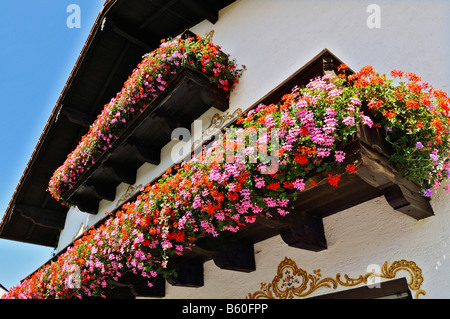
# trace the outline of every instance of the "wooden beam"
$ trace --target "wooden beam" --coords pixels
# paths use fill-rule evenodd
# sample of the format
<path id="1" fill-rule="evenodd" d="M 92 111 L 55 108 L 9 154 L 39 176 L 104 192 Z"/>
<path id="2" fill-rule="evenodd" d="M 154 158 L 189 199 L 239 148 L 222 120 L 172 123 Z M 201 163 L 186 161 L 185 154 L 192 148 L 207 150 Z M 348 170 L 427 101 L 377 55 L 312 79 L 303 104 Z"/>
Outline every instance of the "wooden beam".
<path id="1" fill-rule="evenodd" d="M 110 27 L 111 27 L 112 31 L 118 35 L 124 38 L 130 42 L 142 48 L 147 51 L 151 51 L 152 47 L 147 43 L 131 33 L 131 32 L 126 30 L 122 27 L 120 27 L 112 20 L 105 18 L 106 20 L 106 25 Z"/>
<path id="2" fill-rule="evenodd" d="M 116 193 L 116 187 L 113 185 L 106 183 L 101 182 L 103 181 L 94 181 L 90 179 L 86 182 L 86 187 L 90 189 L 91 191 L 97 198 L 106 200 L 110 201 L 114 201 Z"/>
<path id="3" fill-rule="evenodd" d="M 160 161 L 160 151 L 155 151 L 151 150 L 144 146 L 142 146 L 138 144 L 133 144 L 133 151 L 136 158 L 144 162 L 155 165 L 159 165 Z"/>
<path id="4" fill-rule="evenodd" d="M 356 174 L 367 183 L 373 187 L 377 188 L 382 191 L 390 205 L 396 210 L 418 220 L 426 218 L 435 215 L 428 199 L 421 195 L 419 186 L 403 177 L 398 173 L 391 162 L 383 155 L 372 148 L 361 143 L 361 162 L 357 165 Z"/>
<path id="5" fill-rule="evenodd" d="M 301 222 L 298 222 L 292 225 L 281 230 L 280 233 L 281 237 L 285 243 L 292 247 L 314 251 L 320 251 L 326 249 L 327 245 L 325 235 L 322 218 L 320 218 L 304 214 Z M 300 214 L 298 211 L 292 214 Z"/>
<path id="6" fill-rule="evenodd" d="M 80 210 L 80 211 L 95 215 L 98 213 L 99 207 L 99 199 L 91 198 L 87 198 L 84 196 L 75 196 L 69 200 L 74 203 Z"/>
<path id="7" fill-rule="evenodd" d="M 331 74 L 335 75 L 336 70 L 334 66 L 335 63 L 334 62 L 333 58 L 330 53 L 325 53 L 322 58 L 323 72 L 325 74 Z"/>
<path id="8" fill-rule="evenodd" d="M 194 287 L 200 287 L 204 285 L 204 273 L 203 260 L 198 258 L 191 261 L 184 263 L 175 266 L 175 270 L 177 274 L 176 276 L 170 276 L 167 280 L 170 284 L 175 286 Z"/>
<path id="9" fill-rule="evenodd" d="M 214 24 L 218 21 L 219 17 L 219 15 L 218 10 L 210 9 L 208 10 L 203 7 L 207 4 L 206 3 L 201 6 L 194 2 L 195 1 L 187 0 L 181 0 L 181 2 L 183 2 L 192 10 L 197 13 L 203 18 L 204 18 L 213 24 Z"/>
<path id="10" fill-rule="evenodd" d="M 113 287 L 104 292 L 107 299 L 126 299 L 130 300 L 131 299 L 135 299 L 135 295 L 132 293 L 130 285 L 121 284 L 119 283 L 114 282 L 112 283 Z"/>
<path id="11" fill-rule="evenodd" d="M 131 185 L 135 184 L 136 180 L 136 171 L 127 167 L 122 166 L 112 162 L 106 161 L 104 164 L 105 167 L 111 169 L 111 174 L 112 174 L 116 177 L 123 182 Z"/>
<path id="12" fill-rule="evenodd" d="M 160 275 L 153 279 L 151 279 L 140 277 L 145 280 L 139 280 L 133 284 L 134 292 L 137 297 L 165 297 L 165 293 L 166 291 L 165 287 L 166 283 L 165 279 Z M 152 283 L 152 287 L 149 287 L 148 282 Z"/>
<path id="13" fill-rule="evenodd" d="M 385 190 L 384 195 L 386 199 L 390 206 L 394 208 L 395 210 L 403 213 L 418 220 L 428 217 L 434 216 L 433 211 L 429 201 L 424 197 L 414 193 L 407 189 L 401 185 L 395 185 Z"/>
<path id="14" fill-rule="evenodd" d="M 121 52 L 119 56 L 114 63 L 106 79 L 103 83 L 103 85 L 100 91 L 96 92 L 97 93 L 97 97 L 93 103 L 91 109 L 97 109 L 99 105 L 103 105 L 102 104 L 103 99 L 105 99 L 105 94 L 110 87 L 112 82 L 115 78 L 118 70 L 126 56 L 128 52 L 132 42 L 128 42 L 124 47 Z"/>
<path id="15" fill-rule="evenodd" d="M 95 117 L 77 110 L 69 107 L 63 106 L 62 109 L 62 114 L 71 122 L 84 127 L 89 128 L 91 124 L 95 121 Z"/>
<path id="16" fill-rule="evenodd" d="M 128 286 L 132 294 L 137 297 L 165 297 L 165 280 L 162 276 L 158 276 L 155 278 L 147 278 L 142 276 L 138 274 L 133 274 L 132 272 L 128 272 L 120 277 L 117 283 L 118 286 Z M 149 286 L 149 281 L 152 286 Z"/>
<path id="17" fill-rule="evenodd" d="M 161 7 L 157 10 L 152 12 L 150 16 L 142 23 L 139 25 L 137 29 L 140 30 L 141 30 L 147 27 L 148 26 L 168 10 L 170 10 L 168 9 L 180 0 L 171 0 L 169 1 L 165 1 L 163 6 Z"/>
<path id="18" fill-rule="evenodd" d="M 52 228 L 60 230 L 64 229 L 66 214 L 46 209 L 20 204 L 17 204 L 14 206 L 17 211 L 19 211 L 22 216 L 31 220 L 35 224 L 45 227 Z"/>
<path id="19" fill-rule="evenodd" d="M 254 255 L 254 247 L 253 243 L 249 242 L 238 242 L 224 249 L 223 249 L 217 254 L 213 258 L 215 264 L 222 269 L 232 270 L 236 271 L 245 272 L 251 272 L 256 270 L 255 260 Z"/>
<path id="20" fill-rule="evenodd" d="M 379 287 L 372 287 L 368 286 L 368 285 L 356 288 L 344 290 L 337 292 L 312 297 L 309 299 L 340 299 L 338 300 L 347 299 L 368 299 L 385 298 L 389 297 L 395 299 L 412 299 L 412 295 L 405 277 L 401 277 L 403 278 L 393 279 L 378 283 Z"/>
<path id="21" fill-rule="evenodd" d="M 186 128 L 190 131 L 193 120 L 176 116 L 172 114 L 173 115 L 164 114 L 160 108 L 153 116 L 156 120 L 157 118 L 158 123 L 161 127 L 161 131 L 167 134 L 168 138 L 171 139 L 172 134 L 173 130 L 180 127 L 185 128 Z"/>

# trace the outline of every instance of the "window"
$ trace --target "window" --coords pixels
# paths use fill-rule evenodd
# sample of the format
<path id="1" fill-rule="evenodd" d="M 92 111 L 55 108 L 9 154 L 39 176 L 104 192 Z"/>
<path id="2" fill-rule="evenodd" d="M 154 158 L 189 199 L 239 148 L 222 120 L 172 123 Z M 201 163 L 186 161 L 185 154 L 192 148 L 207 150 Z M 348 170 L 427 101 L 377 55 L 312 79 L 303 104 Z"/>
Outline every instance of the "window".
<path id="1" fill-rule="evenodd" d="M 371 288 L 367 286 L 351 289 L 334 293 L 317 296 L 310 299 L 413 299 L 405 277 L 397 279 L 388 281 L 380 283 L 380 286 Z"/>

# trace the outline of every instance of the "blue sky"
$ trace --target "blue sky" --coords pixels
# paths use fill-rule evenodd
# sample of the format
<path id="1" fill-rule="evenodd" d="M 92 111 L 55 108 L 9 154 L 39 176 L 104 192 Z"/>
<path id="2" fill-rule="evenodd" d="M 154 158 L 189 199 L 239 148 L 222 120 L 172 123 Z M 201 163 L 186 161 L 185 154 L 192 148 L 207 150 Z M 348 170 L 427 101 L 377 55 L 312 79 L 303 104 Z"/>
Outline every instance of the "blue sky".
<path id="1" fill-rule="evenodd" d="M 2 136 L 0 142 L 0 221 L 3 216 L 11 198 L 49 117 L 68 78 L 105 0 L 15 0 L 13 1 L 3 1 L 0 13 L 0 35 L 1 39 L 0 60 L 0 103 Z M 0 239 L 0 283 L 8 289 L 20 283 L 20 280 L 30 274 L 51 257 L 52 248 L 26 244 Z M 73 11 L 67 12 L 67 8 L 71 3 L 80 7 L 80 28 L 68 28 L 66 21 Z"/>

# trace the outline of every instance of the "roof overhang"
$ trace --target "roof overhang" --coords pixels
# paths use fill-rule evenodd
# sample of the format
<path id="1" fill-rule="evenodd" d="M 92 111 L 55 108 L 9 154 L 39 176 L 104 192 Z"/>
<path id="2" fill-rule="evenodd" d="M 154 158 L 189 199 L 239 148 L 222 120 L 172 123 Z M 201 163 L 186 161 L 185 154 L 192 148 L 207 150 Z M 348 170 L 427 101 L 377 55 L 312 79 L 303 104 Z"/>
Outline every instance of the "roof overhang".
<path id="1" fill-rule="evenodd" d="M 150 2 L 142 0 L 107 0 L 96 20 L 89 36 L 58 100 L 39 140 L 19 182 L 0 225 L 0 238 L 53 247 L 56 246 L 60 232 L 64 227 L 65 219 L 68 209 L 52 198 L 47 190 L 48 183 L 53 173 L 63 162 L 89 128 L 106 103 L 119 92 L 128 76 L 141 60 L 143 55 L 159 46 L 161 39 L 175 36 L 206 19 L 214 24 L 218 19 L 220 10 L 235 1 L 232 0 L 155 0 Z"/>

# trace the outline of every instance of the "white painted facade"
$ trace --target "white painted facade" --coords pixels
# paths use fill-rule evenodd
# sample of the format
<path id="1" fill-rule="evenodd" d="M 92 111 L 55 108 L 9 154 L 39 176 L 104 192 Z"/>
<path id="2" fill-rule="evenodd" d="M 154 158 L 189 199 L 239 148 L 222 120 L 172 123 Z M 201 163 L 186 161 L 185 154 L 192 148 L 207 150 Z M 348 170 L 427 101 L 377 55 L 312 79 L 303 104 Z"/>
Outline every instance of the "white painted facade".
<path id="1" fill-rule="evenodd" d="M 8 290 L 4 289 L 4 288 L 0 283 L 0 299 L 1 297 L 1 296 L 5 294 L 7 291 Z"/>
<path id="2" fill-rule="evenodd" d="M 450 92 L 449 59 L 450 2 L 446 0 L 412 1 L 378 1 L 380 28 L 369 28 L 367 21 L 375 11 L 366 12 L 372 1 L 346 0 L 340 1 L 326 0 L 239 0 L 220 11 L 218 22 L 214 25 L 206 20 L 190 30 L 203 36 L 214 29 L 213 40 L 241 64 L 245 64 L 247 69 L 231 97 L 228 115 L 239 109 L 244 111 L 326 48 L 355 71 L 366 65 L 371 65 L 380 73 L 388 73 L 393 69 L 413 72 L 438 89 Z M 354 278 L 365 274 L 370 263 L 380 265 L 402 260 L 412 261 L 421 269 L 423 278 L 421 298 L 450 298 L 450 194 L 437 193 L 430 201 L 436 215 L 419 222 L 392 209 L 383 196 L 323 219 L 328 248 L 318 253 L 289 247 L 277 236 L 255 245 L 256 272 L 244 273 L 222 270 L 211 261 L 205 263 L 205 286 L 200 288 L 175 287 L 167 284 L 165 298 L 245 298 L 248 294 L 260 290 L 261 282 L 270 283 L 276 274 L 279 263 L 286 257 L 295 261 L 298 267 L 312 274 L 318 268 L 322 277 L 334 277 L 338 273 Z M 128 184 L 120 184 L 114 202 L 101 201 L 98 215 L 90 215 L 73 208 L 68 212 L 65 227 L 60 236 L 58 251 L 70 244 L 75 236 L 104 217 L 104 210 L 112 211 L 117 207 L 123 195 L 130 190 Z M 161 164 L 157 166 L 145 164 L 139 169 L 134 190 L 156 178 L 172 164 L 171 153 L 175 140 L 162 149 Z M 202 116 L 203 130 L 209 126 L 214 115 L 221 112 L 213 108 Z M 349 289 L 340 285 L 335 289 L 320 288 L 309 296 Z M 405 270 L 395 275 L 411 278 Z"/>

